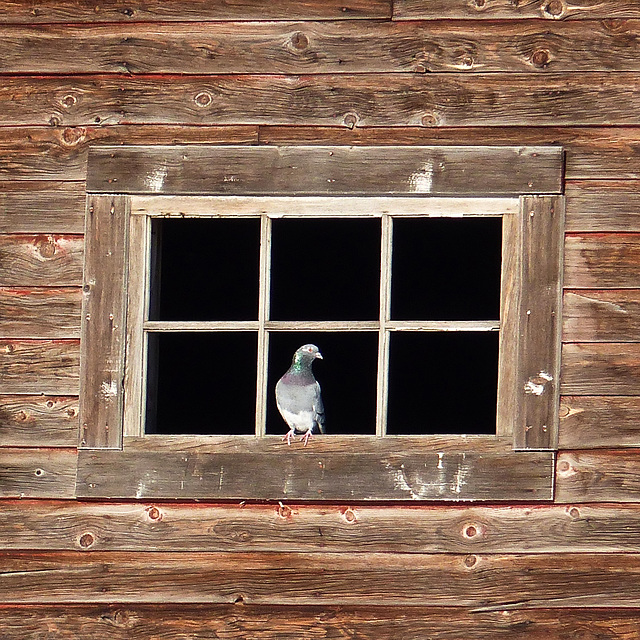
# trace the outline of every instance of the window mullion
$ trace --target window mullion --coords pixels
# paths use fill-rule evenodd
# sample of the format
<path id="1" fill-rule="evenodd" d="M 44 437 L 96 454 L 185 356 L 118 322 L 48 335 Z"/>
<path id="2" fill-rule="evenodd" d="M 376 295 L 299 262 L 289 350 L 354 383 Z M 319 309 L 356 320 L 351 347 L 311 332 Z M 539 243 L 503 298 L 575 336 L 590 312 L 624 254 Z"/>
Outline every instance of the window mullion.
<path id="1" fill-rule="evenodd" d="M 271 217 L 262 214 L 261 218 L 260 241 L 259 301 L 258 318 L 259 322 L 257 358 L 256 417 L 255 434 L 259 437 L 265 436 L 266 430 L 267 382 L 268 361 L 268 351 L 269 335 L 266 329 L 266 323 L 269 319 L 270 311 L 270 288 L 271 280 L 270 276 L 271 268 Z"/>
<path id="2" fill-rule="evenodd" d="M 377 402 L 376 437 L 383 437 L 386 433 L 386 428 L 388 397 L 388 383 L 389 349 L 390 332 L 387 325 L 390 319 L 391 275 L 392 243 L 393 239 L 392 228 L 392 217 L 384 214 L 381 221 L 382 226 L 381 233 L 380 297 L 379 330 L 377 388 Z"/>

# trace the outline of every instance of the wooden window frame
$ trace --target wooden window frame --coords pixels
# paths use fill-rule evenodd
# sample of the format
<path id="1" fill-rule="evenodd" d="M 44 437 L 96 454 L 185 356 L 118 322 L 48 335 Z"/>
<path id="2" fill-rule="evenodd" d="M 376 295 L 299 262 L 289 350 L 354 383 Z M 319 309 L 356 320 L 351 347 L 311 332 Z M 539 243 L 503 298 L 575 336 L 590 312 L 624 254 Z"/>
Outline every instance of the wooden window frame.
<path id="1" fill-rule="evenodd" d="M 255 147 L 174 146 L 170 147 L 103 147 L 92 149 L 89 158 L 81 361 L 80 431 L 77 496 L 123 498 L 351 500 L 552 500 L 559 401 L 562 269 L 564 236 L 563 150 L 558 147 Z M 143 435 L 144 330 L 224 328 L 233 323 L 164 323 L 145 320 L 148 275 L 150 222 L 153 217 L 203 217 L 217 210 L 231 216 L 261 217 L 261 278 L 267 269 L 269 220 L 297 207 L 296 217 L 319 217 L 328 205 L 348 206 L 354 215 L 382 217 L 381 318 L 366 329 L 380 332 L 379 373 L 387 367 L 389 329 L 416 328 L 414 323 L 391 323 L 388 303 L 390 222 L 395 216 L 501 215 L 503 220 L 503 240 L 497 428 L 496 436 L 383 436 L 387 388 L 379 379 L 376 436 L 330 436 L 315 438 L 308 448 L 285 446 L 278 436 L 187 436 Z M 259 320 L 244 328 L 258 331 L 259 348 L 257 425 L 263 425 L 266 394 L 266 342 L 269 331 L 294 328 L 298 323 L 275 323 L 268 320 L 268 290 L 262 285 Z M 442 329 L 443 322 L 421 328 Z M 470 328 L 451 322 L 449 329 Z"/>

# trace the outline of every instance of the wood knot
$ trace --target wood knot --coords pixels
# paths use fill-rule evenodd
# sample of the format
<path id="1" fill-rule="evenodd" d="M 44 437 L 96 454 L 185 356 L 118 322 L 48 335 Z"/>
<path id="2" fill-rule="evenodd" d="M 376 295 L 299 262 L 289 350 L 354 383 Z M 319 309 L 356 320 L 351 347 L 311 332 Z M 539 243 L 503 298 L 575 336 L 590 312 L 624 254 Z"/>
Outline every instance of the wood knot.
<path id="1" fill-rule="evenodd" d="M 28 414 L 23 410 L 22 410 L 18 412 L 16 416 L 17 420 L 23 422 L 27 420 L 28 418 Z"/>
<path id="2" fill-rule="evenodd" d="M 572 469 L 572 466 L 570 462 L 566 459 L 560 459 L 557 465 L 557 469 L 558 473 L 567 475 Z"/>
<path id="3" fill-rule="evenodd" d="M 37 243 L 37 249 L 42 258 L 49 259 L 53 258 L 56 253 L 56 245 L 54 239 L 50 236 L 44 239 L 40 239 Z"/>
<path id="4" fill-rule="evenodd" d="M 76 105 L 78 101 L 77 97 L 76 96 L 72 94 L 68 94 L 63 97 L 60 102 L 64 108 L 70 108 Z"/>
<path id="5" fill-rule="evenodd" d="M 5 343 L 4 349 L 5 353 L 11 354 L 12 353 L 15 351 L 15 345 L 11 344 L 12 343 L 7 343 L 6 345 Z"/>
<path id="6" fill-rule="evenodd" d="M 564 13 L 565 9 L 564 4 L 562 0 L 551 0 L 542 6 L 543 15 L 557 19 Z"/>
<path id="7" fill-rule="evenodd" d="M 198 107 L 203 108 L 209 106 L 213 101 L 213 96 L 207 91 L 201 91 L 194 97 L 194 101 Z"/>
<path id="8" fill-rule="evenodd" d="M 288 518 L 292 516 L 292 512 L 291 508 L 281 502 L 278 503 L 278 508 L 277 512 L 280 517 L 284 518 Z"/>
<path id="9" fill-rule="evenodd" d="M 473 4 L 476 9 L 480 10 L 484 8 L 486 3 L 486 0 L 473 0 Z"/>
<path id="10" fill-rule="evenodd" d="M 290 39 L 291 45 L 297 50 L 303 50 L 307 48 L 309 44 L 309 40 L 307 36 L 303 33 L 298 31 L 293 34 Z"/>
<path id="11" fill-rule="evenodd" d="M 54 402 L 52 400 L 48 400 L 45 404 L 46 407 L 50 409 L 54 407 Z"/>
<path id="12" fill-rule="evenodd" d="M 73 146 L 77 144 L 85 138 L 86 134 L 86 130 L 82 127 L 66 127 L 62 132 L 61 136 L 62 142 L 68 146 Z"/>
<path id="13" fill-rule="evenodd" d="M 162 519 L 162 513 L 157 507 L 153 506 L 147 509 L 147 514 L 149 518 L 150 519 L 154 521 L 161 521 Z"/>
<path id="14" fill-rule="evenodd" d="M 432 113 L 424 115 L 421 120 L 422 126 L 428 127 L 432 127 L 438 125 L 438 120 L 436 114 Z"/>
<path id="15" fill-rule="evenodd" d="M 572 507 L 568 509 L 568 513 L 571 518 L 576 519 L 580 518 L 580 512 L 578 508 L 576 507 Z"/>
<path id="16" fill-rule="evenodd" d="M 474 59 L 472 55 L 468 54 L 466 54 L 462 56 L 461 61 L 462 66 L 466 67 L 467 68 L 472 68 L 474 63 Z"/>
<path id="17" fill-rule="evenodd" d="M 79 546 L 84 549 L 87 549 L 93 545 L 95 541 L 95 537 L 92 533 L 88 532 L 83 534 L 79 537 L 78 542 Z"/>
<path id="18" fill-rule="evenodd" d="M 545 68 L 549 65 L 550 61 L 550 54 L 548 50 L 542 49 L 538 49 L 533 52 L 531 57 L 531 61 L 534 66 L 538 68 Z"/>
<path id="19" fill-rule="evenodd" d="M 68 417 L 73 418 L 77 417 L 78 413 L 78 410 L 75 408 L 70 408 L 68 409 L 67 409 L 66 413 Z"/>
<path id="20" fill-rule="evenodd" d="M 357 521 L 357 517 L 355 512 L 350 508 L 348 508 L 344 511 L 343 515 L 344 519 L 349 523 L 354 523 Z"/>
<path id="21" fill-rule="evenodd" d="M 464 558 L 464 564 L 467 568 L 471 568 L 475 566 L 478 560 L 477 556 L 473 555 L 469 555 Z"/>
<path id="22" fill-rule="evenodd" d="M 40 468 L 36 468 L 34 472 L 35 476 L 40 477 L 44 475 L 44 470 Z"/>
<path id="23" fill-rule="evenodd" d="M 55 114 L 51 116 L 49 120 L 49 124 L 52 126 L 59 126 L 63 123 L 60 117 Z"/>
<path id="24" fill-rule="evenodd" d="M 463 537 L 467 539 L 472 539 L 477 538 L 482 536 L 483 529 L 480 525 L 473 523 L 468 523 L 463 526 L 462 533 Z"/>
<path id="25" fill-rule="evenodd" d="M 351 113 L 346 113 L 343 119 L 343 123 L 348 129 L 353 130 L 356 126 L 358 122 L 359 118 L 358 118 L 357 114 Z"/>

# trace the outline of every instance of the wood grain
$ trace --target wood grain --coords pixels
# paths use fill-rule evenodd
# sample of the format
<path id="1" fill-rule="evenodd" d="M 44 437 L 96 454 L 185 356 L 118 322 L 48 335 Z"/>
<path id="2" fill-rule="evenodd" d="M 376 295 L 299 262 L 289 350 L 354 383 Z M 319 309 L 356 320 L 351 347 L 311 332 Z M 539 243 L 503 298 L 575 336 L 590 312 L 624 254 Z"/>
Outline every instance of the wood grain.
<path id="1" fill-rule="evenodd" d="M 640 233 L 615 233 L 609 234 L 593 233 L 591 234 L 568 234 L 565 241 L 565 287 L 570 288 L 584 288 L 588 289 L 605 288 L 640 288 L 640 277 L 637 266 L 640 262 Z"/>
<path id="2" fill-rule="evenodd" d="M 97 123 L 112 124 L 321 125 L 353 127 L 387 126 L 422 127 L 478 126 L 639 125 L 640 119 L 636 106 L 639 74 L 586 72 L 579 74 L 510 74 L 508 83 L 502 74 L 383 74 L 274 75 L 163 76 L 155 77 L 129 76 L 7 76 L 0 87 L 0 126 L 53 124 L 74 127 Z"/>
<path id="3" fill-rule="evenodd" d="M 1 550 L 54 551 L 73 550 L 146 552 L 151 551 L 179 551 L 191 554 L 208 551 L 265 553 L 290 551 L 292 539 L 298 552 L 331 552 L 341 554 L 345 563 L 352 554 L 379 553 L 525 553 L 529 554 L 635 552 L 640 544 L 640 509 L 639 505 L 521 506 L 369 506 L 344 503 L 322 506 L 295 504 L 229 504 L 81 502 L 25 500 L 0 502 Z"/>
<path id="4" fill-rule="evenodd" d="M 18 288 L 0 287 L 0 338 L 80 338 L 80 319 L 82 294 L 80 287 L 72 288 Z"/>
<path id="5" fill-rule="evenodd" d="M 90 146 L 100 144 L 173 144 L 204 143 L 208 144 L 251 143 L 257 142 L 257 127 L 237 127 L 157 126 L 143 127 L 135 125 L 111 126 L 94 125 L 85 127 L 57 127 L 53 126 L 39 127 L 0 127 L 0 181 L 85 181 L 87 153 Z M 59 215 L 69 216 L 70 224 L 80 224 L 79 220 L 84 221 L 84 193 L 81 211 L 60 210 Z M 56 232 L 54 224 L 45 228 L 45 232 Z M 28 190 L 31 185 L 26 185 L 21 188 Z M 25 213 L 24 220 L 29 219 Z"/>
<path id="6" fill-rule="evenodd" d="M 70 498 L 74 497 L 76 461 L 77 457 L 74 449 L 22 449 L 0 448 L 0 498 Z M 0 558 L 0 564 L 4 563 Z"/>
<path id="7" fill-rule="evenodd" d="M 566 449 L 587 449 L 599 447 L 619 448 L 624 447 L 640 447 L 640 397 L 565 396 L 561 398 L 560 415 L 560 430 L 559 447 Z"/>
<path id="8" fill-rule="evenodd" d="M 17 235 L 0 235 L 0 286 L 7 287 L 70 286 L 79 286 L 82 278 L 82 263 L 84 243 L 82 236 L 49 234 L 31 235 Z"/>
<path id="9" fill-rule="evenodd" d="M 571 179 L 603 179 L 611 180 L 634 179 L 640 174 L 640 128 L 566 127 L 483 127 L 479 128 L 397 127 L 362 128 L 298 126 L 294 127 L 248 126 L 125 125 L 109 126 L 92 126 L 83 127 L 0 127 L 0 180 L 27 181 L 85 181 L 87 150 L 92 145 L 117 144 L 257 144 L 259 128 L 261 143 L 272 145 L 293 145 L 308 144 L 357 146 L 368 145 L 481 145 L 520 146 L 562 145 L 566 150 L 566 176 Z M 77 222 L 84 212 L 64 211 Z M 52 223 L 44 232 L 59 232 Z M 64 140 L 76 141 L 71 144 Z"/>
<path id="10" fill-rule="evenodd" d="M 0 394 L 17 394 L 78 395 L 80 343 L 77 339 L 40 340 L 4 339 L 0 341 Z"/>
<path id="11" fill-rule="evenodd" d="M 564 198 L 549 196 L 527 196 L 521 198 L 520 231 L 522 238 L 522 255 L 519 265 L 521 270 L 519 299 L 518 354 L 516 381 L 516 420 L 514 426 L 514 448 L 555 449 L 557 441 L 561 335 L 562 327 L 562 281 L 565 207 Z"/>
<path id="12" fill-rule="evenodd" d="M 470 18 L 491 19 L 526 18 L 544 18 L 549 20 L 598 18 L 602 19 L 619 18 L 631 18 L 640 16 L 640 9 L 633 0 L 625 0 L 621 2 L 614 0 L 599 1 L 591 0 L 579 2 L 563 0 L 528 0 L 515 4 L 508 0 L 475 0 L 471 2 L 464 0 L 438 0 L 434 2 L 430 0 L 396 0 L 393 5 L 394 9 L 393 15 L 394 19 Z"/>
<path id="13" fill-rule="evenodd" d="M 155 0 L 142 2 L 135 0 L 124 5 L 117 0 L 101 0 L 98 5 L 95 1 L 83 0 L 41 0 L 36 7 L 10 0 L 1 0 L 0 5 L 0 23 L 9 24 L 13 23 L 122 22 L 233 20 L 345 19 L 356 18 L 388 18 L 392 14 L 389 0 L 308 0 L 280 0 L 266 3 L 262 0 L 239 0 L 232 2 L 197 0 L 186 3 L 182 0 Z"/>
<path id="14" fill-rule="evenodd" d="M 640 344 L 632 343 L 573 343 L 563 345 L 562 356 L 561 394 L 569 395 L 640 395 Z"/>
<path id="15" fill-rule="evenodd" d="M 637 179 L 640 172 L 640 128 L 634 127 L 611 128 L 607 127 L 560 127 L 551 125 L 543 127 L 516 127 L 510 126 L 473 128 L 461 127 L 407 127 L 355 128 L 299 125 L 295 127 L 271 126 L 259 126 L 260 142 L 264 144 L 319 144 L 364 145 L 387 144 L 403 145 L 458 144 L 513 145 L 515 141 L 522 145 L 561 144 L 567 151 L 565 172 L 567 179 Z"/>
<path id="16" fill-rule="evenodd" d="M 547 500 L 551 498 L 553 458 L 546 452 L 511 452 L 506 454 L 442 453 L 413 454 L 409 452 L 381 456 L 365 453 L 345 453 L 326 456 L 306 451 L 298 453 L 283 451 L 275 455 L 250 453 L 204 454 L 188 452 L 150 452 L 130 451 L 81 451 L 79 457 L 78 480 L 78 496 L 88 498 L 100 497 L 150 499 L 165 498 L 338 500 L 503 500 Z"/>
<path id="17" fill-rule="evenodd" d="M 122 196 L 88 196 L 87 201 L 86 228 L 86 246 L 84 266 L 81 339 L 80 400 L 80 446 L 88 448 L 120 448 L 122 441 L 122 422 L 126 320 L 129 200 Z"/>
<path id="18" fill-rule="evenodd" d="M 269 147 L 228 146 L 212 147 L 190 145 L 165 147 L 103 147 L 90 151 L 86 190 L 95 192 L 178 194 L 289 195 L 369 195 L 386 194 L 409 195 L 433 195 L 555 193 L 561 191 L 563 153 L 560 147 L 394 147 L 349 147 L 289 146 L 277 148 Z"/>
<path id="19" fill-rule="evenodd" d="M 565 290 L 563 308 L 563 341 L 568 342 L 640 342 L 640 290 L 633 289 L 621 290 Z"/>
<path id="20" fill-rule="evenodd" d="M 0 608 L 4 640 L 35 640 L 50 634 L 52 629 L 62 637 L 96 640 L 108 637 L 113 640 L 145 640 L 160 638 L 164 640 L 184 640 L 185 630 L 197 629 L 197 637 L 208 638 L 303 640 L 356 637 L 360 640 L 422 640 L 450 640 L 455 637 L 470 640 L 562 640 L 573 637 L 591 640 L 636 640 L 639 615 L 635 609 L 599 609 L 507 610 L 487 612 L 470 612 L 461 608 L 394 607 L 296 606 L 192 605 L 132 604 L 114 605 L 12 606 Z"/>
<path id="21" fill-rule="evenodd" d="M 16 181 L 10 182 L 0 181 L 0 233 L 28 233 L 79 234 L 84 232 L 84 207 L 85 201 L 84 186 L 83 182 L 39 181 Z"/>
<path id="22" fill-rule="evenodd" d="M 640 450 L 595 450 L 593 451 L 571 451 L 563 452 L 558 455 L 556 479 L 556 495 L 555 499 L 557 503 L 610 501 L 621 502 L 637 502 L 640 489 Z"/>
<path id="23" fill-rule="evenodd" d="M 233 552 L 192 554 L 163 552 L 72 552 L 30 554 L 11 552 L 1 553 L 0 603 L 148 603 L 310 605 L 457 606 L 486 610 L 558 607 L 564 608 L 637 607 L 640 602 L 640 554 L 593 554 L 586 563 L 584 554 L 521 555 L 379 554 L 283 553 L 255 554 Z"/>
<path id="24" fill-rule="evenodd" d="M 63 446 L 73 446 L 77 443 L 78 420 L 78 398 L 74 396 L 56 396 L 2 395 L 0 399 L 0 446 L 50 447 Z"/>
<path id="25" fill-rule="evenodd" d="M 263 74 L 442 72 L 531 72 L 640 71 L 640 20 L 555 22 L 525 21 L 492 22 L 464 21 L 395 22 L 343 21 L 335 22 L 161 23 L 150 26 L 144 23 L 92 24 L 0 27 L 1 74 L 86 74 L 90 73 L 163 74 Z"/>
<path id="26" fill-rule="evenodd" d="M 568 232 L 640 232 L 640 182 L 636 180 L 627 181 L 570 181 L 566 186 L 567 209 L 566 228 Z"/>

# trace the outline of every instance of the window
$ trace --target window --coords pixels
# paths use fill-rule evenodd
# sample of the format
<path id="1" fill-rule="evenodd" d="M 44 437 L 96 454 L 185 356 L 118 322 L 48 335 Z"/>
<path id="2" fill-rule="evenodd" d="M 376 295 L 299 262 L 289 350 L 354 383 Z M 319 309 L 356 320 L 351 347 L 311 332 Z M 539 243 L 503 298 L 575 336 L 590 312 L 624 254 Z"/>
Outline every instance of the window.
<path id="1" fill-rule="evenodd" d="M 560 299 L 563 233 L 562 152 L 558 148 L 398 147 L 357 148 L 119 147 L 91 151 L 88 196 L 81 388 L 81 450 L 77 490 L 82 496 L 272 499 L 550 499 L 558 398 Z M 313 438 L 308 448 L 280 442 L 286 428 L 275 408 L 273 388 L 296 348 L 307 341 L 319 344 L 326 357 L 316 368 L 327 407 L 329 436 Z M 358 179 L 344 178 L 344 166 L 358 169 Z M 213 175 L 203 174 L 201 166 L 214 167 Z"/>

